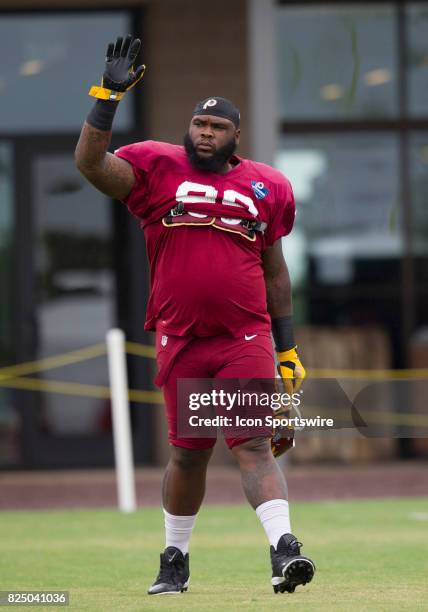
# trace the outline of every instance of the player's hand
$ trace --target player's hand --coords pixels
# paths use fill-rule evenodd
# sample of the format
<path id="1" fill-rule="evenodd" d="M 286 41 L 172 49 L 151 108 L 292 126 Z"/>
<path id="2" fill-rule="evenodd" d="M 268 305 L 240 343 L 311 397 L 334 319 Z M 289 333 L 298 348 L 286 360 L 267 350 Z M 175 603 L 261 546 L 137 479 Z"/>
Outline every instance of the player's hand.
<path id="1" fill-rule="evenodd" d="M 88 94 L 101 99 L 114 100 L 119 101 L 126 92 L 137 84 L 142 78 L 146 68 L 144 64 L 134 70 L 133 64 L 140 50 L 141 42 L 139 39 L 132 40 L 132 35 L 127 35 L 125 39 L 118 37 L 115 43 L 109 43 L 106 54 L 106 61 L 105 68 L 102 79 L 101 87 L 93 86 Z"/>
<path id="2" fill-rule="evenodd" d="M 294 429 L 292 425 L 287 426 L 275 426 L 273 432 L 271 439 L 271 449 L 274 457 L 278 457 L 285 453 L 288 450 L 294 446 Z M 287 406 L 284 406 L 274 411 L 274 419 L 289 419 L 291 416 L 291 410 L 288 403 Z"/>
<path id="3" fill-rule="evenodd" d="M 285 351 L 277 353 L 278 361 L 278 370 L 283 382 L 285 390 L 290 396 L 298 391 L 306 375 L 306 372 L 300 360 L 296 350 L 297 347 Z"/>
<path id="4" fill-rule="evenodd" d="M 134 86 L 143 76 L 145 69 L 145 65 L 140 65 L 134 72 L 133 64 L 140 50 L 141 41 L 138 39 L 132 40 L 132 35 L 127 35 L 124 41 L 121 36 L 117 38 L 116 43 L 110 43 L 107 49 L 105 70 L 103 75 L 102 86 L 109 89 L 120 92 L 125 92 Z"/>
<path id="5" fill-rule="evenodd" d="M 289 350 L 277 353 L 278 361 L 278 372 L 282 380 L 285 392 L 289 395 L 289 400 L 285 406 L 283 406 L 274 412 L 274 418 L 289 419 L 291 416 L 292 394 L 297 393 L 306 375 L 305 370 L 299 358 L 295 347 Z M 294 446 L 294 428 L 291 424 L 290 426 L 283 426 L 275 427 L 273 433 L 271 440 L 271 449 L 274 456 L 278 457 Z"/>

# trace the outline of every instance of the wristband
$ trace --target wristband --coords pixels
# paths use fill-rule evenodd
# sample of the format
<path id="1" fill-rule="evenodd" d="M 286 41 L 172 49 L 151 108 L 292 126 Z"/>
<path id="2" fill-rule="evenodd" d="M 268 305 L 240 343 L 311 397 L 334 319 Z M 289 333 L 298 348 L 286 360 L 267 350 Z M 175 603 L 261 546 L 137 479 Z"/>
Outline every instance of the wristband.
<path id="1" fill-rule="evenodd" d="M 122 91 L 123 92 L 105 88 L 102 86 L 92 86 L 87 94 L 98 99 L 114 101 L 119 101 L 122 99 L 126 92 Z"/>
<path id="2" fill-rule="evenodd" d="M 86 122 L 93 127 L 102 131 L 111 131 L 114 116 L 119 102 L 98 99 L 87 117 Z"/>
<path id="3" fill-rule="evenodd" d="M 293 323 L 293 316 L 285 316 L 273 319 L 272 320 L 272 333 L 275 343 L 276 352 L 284 352 L 296 347 L 294 336 Z"/>

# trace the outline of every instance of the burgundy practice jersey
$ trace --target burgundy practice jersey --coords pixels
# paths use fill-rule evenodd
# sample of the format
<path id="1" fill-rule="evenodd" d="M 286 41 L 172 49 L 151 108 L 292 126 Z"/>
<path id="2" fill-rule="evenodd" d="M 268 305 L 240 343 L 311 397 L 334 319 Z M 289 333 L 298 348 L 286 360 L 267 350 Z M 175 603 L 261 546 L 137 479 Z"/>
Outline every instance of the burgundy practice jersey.
<path id="1" fill-rule="evenodd" d="M 124 202 L 135 216 L 139 218 L 145 235 L 151 275 L 151 292 L 147 310 L 145 330 L 153 330 L 157 327 L 170 335 L 203 337 L 227 334 L 236 337 L 253 334 L 270 335 L 271 323 L 267 310 L 266 295 L 262 263 L 262 252 L 279 238 L 288 234 L 292 228 L 295 215 L 295 203 L 290 183 L 280 172 L 266 165 L 234 156 L 231 160 L 234 168 L 225 174 L 195 169 L 188 160 L 183 146 L 146 140 L 120 148 L 114 153 L 131 164 L 136 177 L 136 183 Z"/>

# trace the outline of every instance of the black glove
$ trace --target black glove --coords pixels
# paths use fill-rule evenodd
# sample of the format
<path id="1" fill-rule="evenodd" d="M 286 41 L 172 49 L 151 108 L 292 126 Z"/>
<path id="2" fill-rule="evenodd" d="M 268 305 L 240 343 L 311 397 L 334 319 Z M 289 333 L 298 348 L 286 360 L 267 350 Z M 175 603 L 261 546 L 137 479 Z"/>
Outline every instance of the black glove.
<path id="1" fill-rule="evenodd" d="M 106 63 L 101 85 L 91 87 L 88 95 L 104 100 L 119 101 L 129 89 L 142 79 L 145 71 L 145 65 L 140 65 L 134 72 L 133 65 L 140 49 L 141 42 L 138 38 L 132 41 L 132 35 L 127 35 L 124 41 L 121 36 L 117 38 L 116 43 L 109 43 L 106 55 Z"/>

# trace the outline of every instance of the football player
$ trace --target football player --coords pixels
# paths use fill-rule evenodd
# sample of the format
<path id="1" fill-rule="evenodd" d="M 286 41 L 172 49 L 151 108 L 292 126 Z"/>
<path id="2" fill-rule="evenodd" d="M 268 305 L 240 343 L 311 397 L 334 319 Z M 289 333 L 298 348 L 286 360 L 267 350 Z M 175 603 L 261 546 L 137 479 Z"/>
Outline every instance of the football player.
<path id="1" fill-rule="evenodd" d="M 275 363 L 271 334 L 274 338 L 281 374 L 289 391 L 299 384 L 306 373 L 297 355 L 293 332 L 290 279 L 282 253 L 281 238 L 291 231 L 295 215 L 295 204 L 290 183 L 280 172 L 267 165 L 239 157 L 236 152 L 240 137 L 240 112 L 229 100 L 218 96 L 207 97 L 196 104 L 182 146 L 156 141 L 137 142 L 120 148 L 112 154 L 108 152 L 114 115 L 122 97 L 143 77 L 145 66 L 133 67 L 141 42 L 128 36 L 108 45 L 105 68 L 101 85 L 92 87 L 89 93 L 97 99 L 83 126 L 75 154 L 77 168 L 101 192 L 124 203 L 140 221 L 145 237 L 151 272 L 151 290 L 144 329 L 156 331 L 158 375 L 156 381 L 164 392 L 171 454 L 163 480 L 163 508 L 165 519 L 166 545 L 160 556 L 160 573 L 149 590 L 149 594 L 179 593 L 187 590 L 189 582 L 189 541 L 204 494 L 207 467 L 216 438 L 184 437 L 177 432 L 177 379 L 275 378 Z M 314 563 L 300 553 L 301 545 L 291 531 L 286 482 L 275 458 L 288 444 L 276 436 L 271 446 L 272 431 L 267 430 L 255 436 L 224 436 L 238 463 L 245 495 L 259 518 L 269 540 L 272 569 L 272 584 L 275 592 L 293 592 L 297 585 L 308 583 L 314 575 Z"/>

